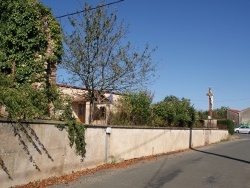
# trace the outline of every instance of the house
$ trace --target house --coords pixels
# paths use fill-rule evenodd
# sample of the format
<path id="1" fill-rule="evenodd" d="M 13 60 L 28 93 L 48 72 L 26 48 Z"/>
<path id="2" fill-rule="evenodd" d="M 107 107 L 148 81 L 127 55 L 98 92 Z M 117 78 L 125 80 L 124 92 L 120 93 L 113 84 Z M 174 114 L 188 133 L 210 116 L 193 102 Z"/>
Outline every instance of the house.
<path id="1" fill-rule="evenodd" d="M 228 108 L 227 111 L 227 119 L 231 120 L 235 122 L 235 125 L 245 124 L 249 124 L 250 122 L 250 108 L 245 109 L 240 111 L 241 110 L 237 110 Z"/>
<path id="2" fill-rule="evenodd" d="M 72 114 L 76 119 L 79 122 L 86 124 L 90 124 L 90 101 L 85 98 L 87 91 L 85 88 L 73 86 L 64 85 L 60 84 L 56 84 L 61 94 L 70 98 L 72 102 L 71 105 L 73 114 Z M 106 125 L 108 124 L 109 116 L 111 111 L 114 111 L 115 107 L 114 106 L 117 102 L 119 99 L 121 95 L 114 93 L 107 92 L 102 95 L 96 100 L 94 102 L 93 120 L 92 124 L 97 125 Z M 0 106 L 0 117 L 6 117 L 7 113 L 4 106 Z M 59 112 L 55 112 L 59 114 L 61 113 Z"/>
<path id="3" fill-rule="evenodd" d="M 85 95 L 88 91 L 84 88 L 80 87 L 57 84 L 59 90 L 63 95 L 68 96 L 72 99 L 72 107 L 73 115 L 77 120 L 77 121 L 85 124 L 89 124 L 90 122 L 90 101 L 86 99 Z M 94 105 L 93 120 L 92 124 L 97 125 L 107 125 L 109 117 L 110 112 L 114 109 L 114 105 L 118 100 L 120 96 L 119 94 L 115 93 L 111 93 L 107 92 L 96 100 L 94 101 Z"/>

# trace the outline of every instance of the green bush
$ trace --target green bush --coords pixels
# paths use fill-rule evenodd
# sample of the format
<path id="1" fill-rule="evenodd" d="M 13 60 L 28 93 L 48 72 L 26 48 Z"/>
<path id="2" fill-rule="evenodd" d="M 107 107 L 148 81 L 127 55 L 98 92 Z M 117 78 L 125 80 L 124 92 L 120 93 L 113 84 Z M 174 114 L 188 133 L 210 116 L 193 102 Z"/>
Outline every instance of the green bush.
<path id="1" fill-rule="evenodd" d="M 233 135 L 234 133 L 234 124 L 232 120 L 224 119 L 220 120 L 219 121 L 218 119 L 217 124 L 224 125 L 226 125 L 228 130 L 229 134 Z"/>

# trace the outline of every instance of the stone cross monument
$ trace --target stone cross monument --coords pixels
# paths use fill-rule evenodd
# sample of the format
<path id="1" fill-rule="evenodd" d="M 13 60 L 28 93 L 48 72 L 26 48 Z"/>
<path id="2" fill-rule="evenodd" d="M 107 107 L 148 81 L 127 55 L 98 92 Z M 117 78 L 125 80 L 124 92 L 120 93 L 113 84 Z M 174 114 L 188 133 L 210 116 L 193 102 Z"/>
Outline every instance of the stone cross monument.
<path id="1" fill-rule="evenodd" d="M 212 119 L 212 115 L 213 105 L 213 96 L 211 87 L 209 87 L 209 92 L 206 94 L 209 98 L 209 113 L 210 119 Z"/>

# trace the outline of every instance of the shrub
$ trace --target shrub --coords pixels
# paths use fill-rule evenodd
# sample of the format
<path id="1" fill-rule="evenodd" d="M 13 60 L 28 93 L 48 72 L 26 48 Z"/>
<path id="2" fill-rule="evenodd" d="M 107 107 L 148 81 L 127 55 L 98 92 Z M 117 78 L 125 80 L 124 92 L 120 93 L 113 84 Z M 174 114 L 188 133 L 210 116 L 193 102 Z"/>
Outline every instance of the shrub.
<path id="1" fill-rule="evenodd" d="M 226 125 L 228 130 L 229 134 L 233 135 L 234 133 L 234 124 L 232 120 L 224 119 L 220 120 L 219 119 L 217 123 L 221 125 Z"/>

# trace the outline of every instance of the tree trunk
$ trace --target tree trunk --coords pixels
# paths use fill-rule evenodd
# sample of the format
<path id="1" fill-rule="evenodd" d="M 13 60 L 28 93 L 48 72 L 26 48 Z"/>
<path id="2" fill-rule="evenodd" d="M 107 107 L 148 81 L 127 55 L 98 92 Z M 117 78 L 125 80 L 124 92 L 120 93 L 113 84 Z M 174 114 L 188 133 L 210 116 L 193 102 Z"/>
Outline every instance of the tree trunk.
<path id="1" fill-rule="evenodd" d="M 94 106 L 94 102 L 91 98 L 90 103 L 90 107 L 89 111 L 90 109 L 89 118 L 89 124 L 92 124 L 93 122 L 93 116 Z"/>

